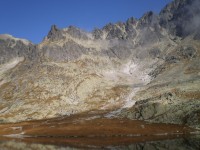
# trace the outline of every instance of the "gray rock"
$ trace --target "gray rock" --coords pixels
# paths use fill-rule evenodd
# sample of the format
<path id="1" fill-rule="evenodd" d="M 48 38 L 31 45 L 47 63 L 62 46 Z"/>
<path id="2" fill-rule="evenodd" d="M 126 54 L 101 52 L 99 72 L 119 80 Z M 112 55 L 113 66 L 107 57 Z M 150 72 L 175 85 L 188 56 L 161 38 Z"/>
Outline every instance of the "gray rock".
<path id="1" fill-rule="evenodd" d="M 36 46 L 31 43 L 30 43 L 27 45 L 23 43 L 23 42 L 19 40 L 17 41 L 13 39 L 9 39 L 5 40 L 0 39 L 0 55 L 0 64 L 6 63 L 7 62 L 17 57 L 24 57 L 30 60 L 34 60 L 38 58 L 39 54 L 39 51 L 38 51 Z"/>
<path id="2" fill-rule="evenodd" d="M 200 40 L 200 30 L 196 32 L 194 36 L 194 40 Z"/>
<path id="3" fill-rule="evenodd" d="M 194 47 L 190 46 L 184 46 L 186 47 L 181 47 L 179 50 L 180 56 L 184 58 L 185 59 L 195 58 L 197 55 L 197 51 Z"/>
<path id="4" fill-rule="evenodd" d="M 64 37 L 62 33 L 62 30 L 57 27 L 56 25 L 52 25 L 50 30 L 47 36 L 48 39 L 52 41 L 57 40 L 65 38 Z"/>
<path id="5" fill-rule="evenodd" d="M 117 38 L 118 39 L 124 39 L 125 38 L 125 34 L 117 25 L 109 23 L 109 24 L 104 27 L 103 28 L 104 31 L 108 33 L 106 39 L 110 40 L 113 39 Z"/>
<path id="6" fill-rule="evenodd" d="M 156 69 L 155 69 L 149 73 L 150 76 L 154 78 L 155 78 L 164 71 L 166 70 L 167 66 L 164 64 L 157 66 Z"/>
<path id="7" fill-rule="evenodd" d="M 159 16 L 153 12 L 151 11 L 146 13 L 139 19 L 138 27 L 140 28 L 151 27 L 155 28 L 159 28 Z"/>
<path id="8" fill-rule="evenodd" d="M 102 39 L 103 33 L 103 31 L 101 29 L 95 28 L 92 32 L 93 37 L 96 39 Z"/>
<path id="9" fill-rule="evenodd" d="M 78 39 L 82 39 L 87 40 L 88 38 L 88 37 L 84 31 L 80 30 L 80 29 L 73 26 L 69 26 L 67 32 L 68 33 L 73 37 Z"/>
<path id="10" fill-rule="evenodd" d="M 198 31 L 199 31 L 200 27 L 200 20 L 200 1 L 198 0 L 174 0 L 174 1 L 166 6 L 160 13 L 160 25 L 168 30 L 171 34 L 176 35 L 181 37 L 185 37 L 189 35 L 193 34 Z"/>
<path id="11" fill-rule="evenodd" d="M 149 55 L 153 58 L 159 57 L 161 53 L 160 49 L 156 48 L 151 49 L 149 51 Z"/>
<path id="12" fill-rule="evenodd" d="M 80 57 L 81 55 L 86 54 L 90 50 L 72 41 L 69 41 L 65 43 L 62 47 L 58 46 L 54 45 L 56 46 L 46 46 L 42 48 L 43 54 L 44 52 L 45 59 L 50 59 L 57 62 L 67 61 L 74 60 Z"/>
<path id="13" fill-rule="evenodd" d="M 170 55 L 165 57 L 165 61 L 168 63 L 176 63 L 180 60 L 177 56 L 173 55 Z"/>
<path id="14" fill-rule="evenodd" d="M 129 18 L 126 22 L 125 28 L 127 35 L 126 39 L 127 37 L 127 39 L 131 39 L 135 38 L 137 34 L 136 33 L 135 27 L 137 23 L 137 20 L 134 18 L 133 17 Z"/>
<path id="15" fill-rule="evenodd" d="M 116 57 L 123 60 L 124 59 L 125 59 L 129 58 L 131 53 L 131 49 L 133 48 L 131 44 L 127 41 L 121 40 L 117 41 L 117 45 L 115 42 L 115 40 L 113 44 L 112 43 L 111 41 L 111 45 L 114 45 L 109 49 L 110 53 Z"/>
<path id="16" fill-rule="evenodd" d="M 164 37 L 161 33 L 160 31 L 155 31 L 155 30 L 153 31 L 148 27 L 144 28 L 143 28 L 140 35 L 140 39 L 139 41 L 140 45 L 144 45 L 143 46 L 150 44 L 160 42 L 163 38 L 164 40 Z"/>

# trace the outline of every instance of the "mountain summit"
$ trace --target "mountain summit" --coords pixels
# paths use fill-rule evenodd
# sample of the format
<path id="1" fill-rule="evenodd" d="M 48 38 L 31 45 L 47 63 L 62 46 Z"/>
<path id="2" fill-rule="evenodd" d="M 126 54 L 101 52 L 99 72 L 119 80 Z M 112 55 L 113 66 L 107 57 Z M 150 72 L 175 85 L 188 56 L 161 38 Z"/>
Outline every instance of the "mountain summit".
<path id="1" fill-rule="evenodd" d="M 0 35 L 0 122 L 4 123 L 65 117 L 77 114 L 88 113 L 94 113 L 97 118 L 99 113 L 104 118 L 120 117 L 160 123 L 167 123 L 182 124 L 197 128 L 200 127 L 200 40 L 200 0 L 175 0 L 169 4 L 158 14 L 150 11 L 144 14 L 140 19 L 128 18 L 126 22 L 109 23 L 100 29 L 96 28 L 91 32 L 87 32 L 73 26 L 61 29 L 54 25 L 51 28 L 48 34 L 40 44 L 35 45 L 26 40 L 15 38 L 9 35 Z"/>

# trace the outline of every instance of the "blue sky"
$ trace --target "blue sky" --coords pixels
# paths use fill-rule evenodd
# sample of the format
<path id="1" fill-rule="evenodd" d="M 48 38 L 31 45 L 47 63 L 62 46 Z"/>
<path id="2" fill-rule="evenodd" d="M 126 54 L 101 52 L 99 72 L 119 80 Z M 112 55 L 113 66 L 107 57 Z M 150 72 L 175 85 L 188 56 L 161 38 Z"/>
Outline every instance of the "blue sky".
<path id="1" fill-rule="evenodd" d="M 101 28 L 106 24 L 110 22 L 125 21 L 130 17 L 140 18 L 144 13 L 151 10 L 157 13 L 168 3 L 173 0 L 0 0 L 0 35 L 5 33 L 10 34 L 16 37 L 25 38 L 35 43 L 39 43 L 47 34 L 49 30 L 51 25 L 56 24 L 59 28 L 63 28 L 68 26 L 73 25 L 85 30 L 90 31 L 95 27 Z"/>

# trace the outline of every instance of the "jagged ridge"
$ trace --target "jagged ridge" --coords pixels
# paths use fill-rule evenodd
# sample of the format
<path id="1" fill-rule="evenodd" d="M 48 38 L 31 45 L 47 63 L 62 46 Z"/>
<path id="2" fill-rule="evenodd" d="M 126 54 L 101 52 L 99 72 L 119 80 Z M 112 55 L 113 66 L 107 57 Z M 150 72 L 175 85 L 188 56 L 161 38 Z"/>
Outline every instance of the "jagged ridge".
<path id="1" fill-rule="evenodd" d="M 199 107 L 199 61 L 200 48 L 199 41 L 199 29 L 198 22 L 192 30 L 187 30 L 190 21 L 194 20 L 200 16 L 198 5 L 199 0 L 175 0 L 164 8 L 159 15 L 152 12 L 148 12 L 139 19 L 129 18 L 126 22 L 110 23 L 105 26 L 101 29 L 94 29 L 92 33 L 89 33 L 72 26 L 62 29 L 60 29 L 53 24 L 48 34 L 40 44 L 36 45 L 19 39 L 1 36 L 0 57 L 1 64 L 0 69 L 0 114 L 2 122 L 15 122 L 25 120 L 42 119 L 62 116 L 80 113 L 93 110 L 106 112 L 105 117 L 118 116 L 160 122 L 186 124 L 197 127 L 199 123 L 200 108 Z"/>

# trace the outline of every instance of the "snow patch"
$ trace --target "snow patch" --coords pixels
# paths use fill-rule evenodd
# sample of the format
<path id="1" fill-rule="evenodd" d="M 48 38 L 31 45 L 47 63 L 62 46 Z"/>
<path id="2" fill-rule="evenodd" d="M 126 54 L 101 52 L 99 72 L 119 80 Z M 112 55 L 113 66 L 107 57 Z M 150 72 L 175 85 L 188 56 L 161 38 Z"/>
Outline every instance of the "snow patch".
<path id="1" fill-rule="evenodd" d="M 130 75 L 134 73 L 138 68 L 138 65 L 136 63 L 129 61 L 131 62 L 129 62 L 123 66 L 122 71 L 124 73 Z"/>

